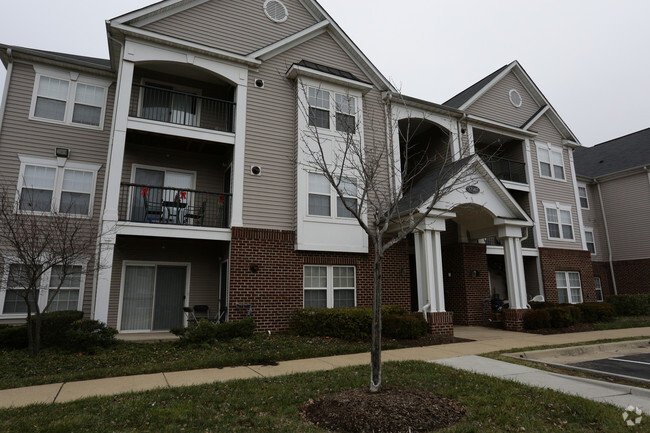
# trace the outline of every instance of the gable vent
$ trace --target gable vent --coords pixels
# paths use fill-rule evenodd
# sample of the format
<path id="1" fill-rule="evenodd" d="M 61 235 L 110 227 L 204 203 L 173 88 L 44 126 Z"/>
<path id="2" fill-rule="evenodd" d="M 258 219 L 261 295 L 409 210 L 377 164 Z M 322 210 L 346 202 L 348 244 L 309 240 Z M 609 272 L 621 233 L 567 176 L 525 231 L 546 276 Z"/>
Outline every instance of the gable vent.
<path id="1" fill-rule="evenodd" d="M 512 105 L 518 108 L 522 105 L 522 98 L 518 91 L 512 88 L 509 92 L 509 98 Z"/>
<path id="2" fill-rule="evenodd" d="M 274 22 L 281 23 L 287 20 L 288 16 L 288 11 L 285 5 L 281 1 L 277 0 L 266 0 L 264 4 L 264 11 L 267 17 Z"/>

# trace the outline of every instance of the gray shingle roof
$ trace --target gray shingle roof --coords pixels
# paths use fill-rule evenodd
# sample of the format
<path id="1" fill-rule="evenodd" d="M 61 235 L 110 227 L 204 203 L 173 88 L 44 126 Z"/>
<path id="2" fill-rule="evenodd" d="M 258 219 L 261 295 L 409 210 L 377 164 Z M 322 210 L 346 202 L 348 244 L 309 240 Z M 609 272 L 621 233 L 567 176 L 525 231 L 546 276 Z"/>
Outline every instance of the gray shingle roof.
<path id="1" fill-rule="evenodd" d="M 470 99 L 488 84 L 505 69 L 510 65 L 505 65 L 484 78 L 461 92 L 442 104 L 443 105 L 455 108 L 459 108 L 466 102 Z"/>
<path id="2" fill-rule="evenodd" d="M 425 176 L 418 181 L 405 193 L 403 197 L 398 203 L 398 208 L 400 213 L 404 213 L 420 206 L 432 196 L 440 188 L 450 179 L 460 171 L 473 156 L 469 156 L 447 165 L 430 170 Z"/>
<path id="3" fill-rule="evenodd" d="M 358 78 L 353 74 L 347 71 L 346 71 L 305 60 L 301 60 L 297 65 L 329 74 L 340 77 L 360 82 L 367 84 L 372 84 Z"/>
<path id="4" fill-rule="evenodd" d="M 650 165 L 650 127 L 643 130 L 633 133 L 611 140 L 602 143 L 592 147 L 585 147 L 577 148 L 574 152 L 574 163 L 577 175 L 590 178 L 597 178 L 606 175 L 611 174 L 646 165 Z"/>
<path id="5" fill-rule="evenodd" d="M 15 46 L 6 46 L 2 45 L 2 48 L 10 48 L 16 51 L 28 54 L 38 55 L 50 58 L 58 58 L 63 61 L 71 61 L 75 63 L 85 63 L 91 66 L 97 66 L 105 69 L 111 67 L 110 60 L 64 53 L 41 50 L 31 48 Z"/>

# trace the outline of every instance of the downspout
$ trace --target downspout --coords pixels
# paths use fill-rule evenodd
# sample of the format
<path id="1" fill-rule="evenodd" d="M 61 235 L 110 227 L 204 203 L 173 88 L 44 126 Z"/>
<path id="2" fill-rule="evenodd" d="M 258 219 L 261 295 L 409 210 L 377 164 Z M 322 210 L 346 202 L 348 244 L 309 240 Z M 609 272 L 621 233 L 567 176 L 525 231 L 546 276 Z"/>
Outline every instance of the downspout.
<path id="1" fill-rule="evenodd" d="M 9 82 L 11 78 L 13 68 L 13 64 L 12 49 L 8 47 L 6 51 L 8 59 L 7 73 L 6 73 L 2 99 L 0 103 L 0 132 L 2 129 L 2 125 L 5 113 L 9 86 Z"/>
<path id="2" fill-rule="evenodd" d="M 597 179 L 594 179 L 597 185 L 603 220 L 605 228 L 605 231 L 608 249 L 610 270 L 612 277 L 612 285 L 614 290 L 614 294 L 618 295 L 615 277 L 615 273 L 613 263 L 613 257 L 607 221 L 605 210 L 605 207 L 602 196 L 601 186 Z"/>

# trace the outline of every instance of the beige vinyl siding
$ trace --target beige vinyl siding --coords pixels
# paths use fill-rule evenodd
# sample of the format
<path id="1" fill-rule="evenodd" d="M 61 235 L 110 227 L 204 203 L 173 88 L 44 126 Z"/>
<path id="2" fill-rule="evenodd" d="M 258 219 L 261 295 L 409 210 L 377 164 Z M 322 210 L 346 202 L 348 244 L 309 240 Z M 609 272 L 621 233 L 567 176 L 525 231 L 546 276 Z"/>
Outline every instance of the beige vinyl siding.
<path id="1" fill-rule="evenodd" d="M 17 188 L 20 165 L 18 154 L 36 157 L 54 158 L 55 147 L 70 148 L 70 161 L 100 164 L 102 165 L 97 175 L 93 212 L 93 221 L 97 223 L 100 215 L 106 163 L 114 100 L 115 84 L 109 87 L 103 131 L 67 125 L 62 125 L 35 120 L 29 120 L 29 114 L 35 77 L 35 73 L 32 64 L 14 63 L 12 76 L 7 78 L 10 82 L 4 119 L 0 133 L 0 172 L 2 176 L 0 182 L 12 189 Z M 92 295 L 93 277 L 92 272 L 86 276 L 84 292 L 83 310 L 87 316 L 90 312 Z M 88 267 L 94 267 L 91 262 Z"/>
<path id="2" fill-rule="evenodd" d="M 538 111 L 539 107 L 515 75 L 511 72 L 501 80 L 471 105 L 466 111 L 470 114 L 476 115 L 507 124 L 513 126 L 520 127 Z M 518 107 L 513 106 L 509 98 L 509 90 L 516 89 L 522 97 L 522 105 Z"/>
<path id="3" fill-rule="evenodd" d="M 617 261 L 639 259 L 650 257 L 650 224 L 649 220 L 650 210 L 650 185 L 647 173 L 641 173 L 603 182 L 601 187 L 612 249 L 613 259 Z"/>
<path id="4" fill-rule="evenodd" d="M 602 216 L 602 211 L 597 185 L 591 184 L 587 184 L 586 186 L 589 209 L 582 209 L 583 223 L 585 227 L 589 227 L 593 229 L 596 250 L 596 254 L 592 256 L 592 261 L 604 262 L 609 260 L 606 234 Z"/>
<path id="5" fill-rule="evenodd" d="M 127 260 L 142 262 L 190 263 L 190 288 L 188 305 L 204 304 L 209 306 L 211 315 L 216 315 L 218 308 L 220 260 L 228 256 L 228 243 L 224 242 L 153 238 L 124 236 L 118 236 L 113 261 L 109 302 L 108 325 L 112 327 L 117 327 L 117 321 L 122 280 L 123 261 Z"/>
<path id="6" fill-rule="evenodd" d="M 582 237 L 580 230 L 578 215 L 580 208 L 576 203 L 575 194 L 572 181 L 573 168 L 571 167 L 568 148 L 563 148 L 563 156 L 565 181 L 545 178 L 540 176 L 536 142 L 543 143 L 550 143 L 555 146 L 561 147 L 562 137 L 544 114 L 530 129 L 539 133 L 531 143 L 531 156 L 538 208 L 539 214 L 537 220 L 541 228 L 543 247 L 570 249 L 582 249 Z M 549 239 L 545 213 L 543 201 L 557 203 L 571 207 L 572 223 L 573 227 L 574 241 L 569 241 Z"/>
<path id="7" fill-rule="evenodd" d="M 296 84 L 285 78 L 285 73 L 292 64 L 304 59 L 351 72 L 360 79 L 367 80 L 360 70 L 329 35 L 325 33 L 263 63 L 258 73 L 249 73 L 247 107 L 246 145 L 243 212 L 244 225 L 254 227 L 293 230 L 295 219 L 295 200 L 296 116 L 297 111 Z M 252 176 L 247 168 L 256 164 L 262 167 L 262 176 Z M 364 104 L 376 104 L 376 92 L 371 92 L 364 100 Z M 261 89 L 254 86 L 254 81 L 257 77 L 265 80 L 265 87 Z M 365 127 L 366 144 L 373 138 L 372 132 Z M 377 127 L 375 134 L 381 134 L 386 129 Z"/>
<path id="8" fill-rule="evenodd" d="M 275 23 L 268 18 L 263 9 L 263 1 L 239 0 L 235 1 L 225 0 L 213 0 L 144 26 L 145 30 L 243 55 L 246 55 L 298 32 L 316 23 L 316 21 L 302 5 L 299 0 L 282 0 L 288 10 L 288 19 L 282 23 Z"/>

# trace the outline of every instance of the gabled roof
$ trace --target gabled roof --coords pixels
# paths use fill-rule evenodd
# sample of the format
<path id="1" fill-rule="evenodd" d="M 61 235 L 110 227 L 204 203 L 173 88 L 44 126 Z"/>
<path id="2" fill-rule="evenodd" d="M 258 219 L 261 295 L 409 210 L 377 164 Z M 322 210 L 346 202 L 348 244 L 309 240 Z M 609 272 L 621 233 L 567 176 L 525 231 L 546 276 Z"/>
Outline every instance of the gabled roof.
<path id="1" fill-rule="evenodd" d="M 111 65 L 109 59 L 104 59 L 70 54 L 50 51 L 41 50 L 23 47 L 4 45 L 0 43 L 0 50 L 6 53 L 9 49 L 13 56 L 19 53 L 25 56 L 43 57 L 50 60 L 76 64 L 80 66 L 84 66 L 93 68 L 110 69 Z"/>
<path id="2" fill-rule="evenodd" d="M 601 143 L 595 146 L 588 148 L 579 148 L 574 151 L 574 162 L 576 173 L 579 177 L 598 178 L 607 175 L 622 172 L 628 170 L 650 165 L 650 127 L 643 130 Z"/>
<path id="3" fill-rule="evenodd" d="M 294 65 L 303 67 L 332 75 L 350 80 L 357 81 L 363 83 L 370 84 L 360 79 L 350 72 L 335 68 L 319 64 L 309 61 L 303 59 Z"/>
<path id="4" fill-rule="evenodd" d="M 555 127 L 565 139 L 569 145 L 576 146 L 580 145 L 576 137 L 552 106 L 520 64 L 516 60 L 500 68 L 442 104 L 461 110 L 466 110 L 477 100 L 500 81 L 507 75 L 512 72 L 518 79 L 533 99 L 541 108 L 528 121 L 524 122 L 523 128 L 528 129 L 539 117 L 539 113 L 546 115 Z"/>

